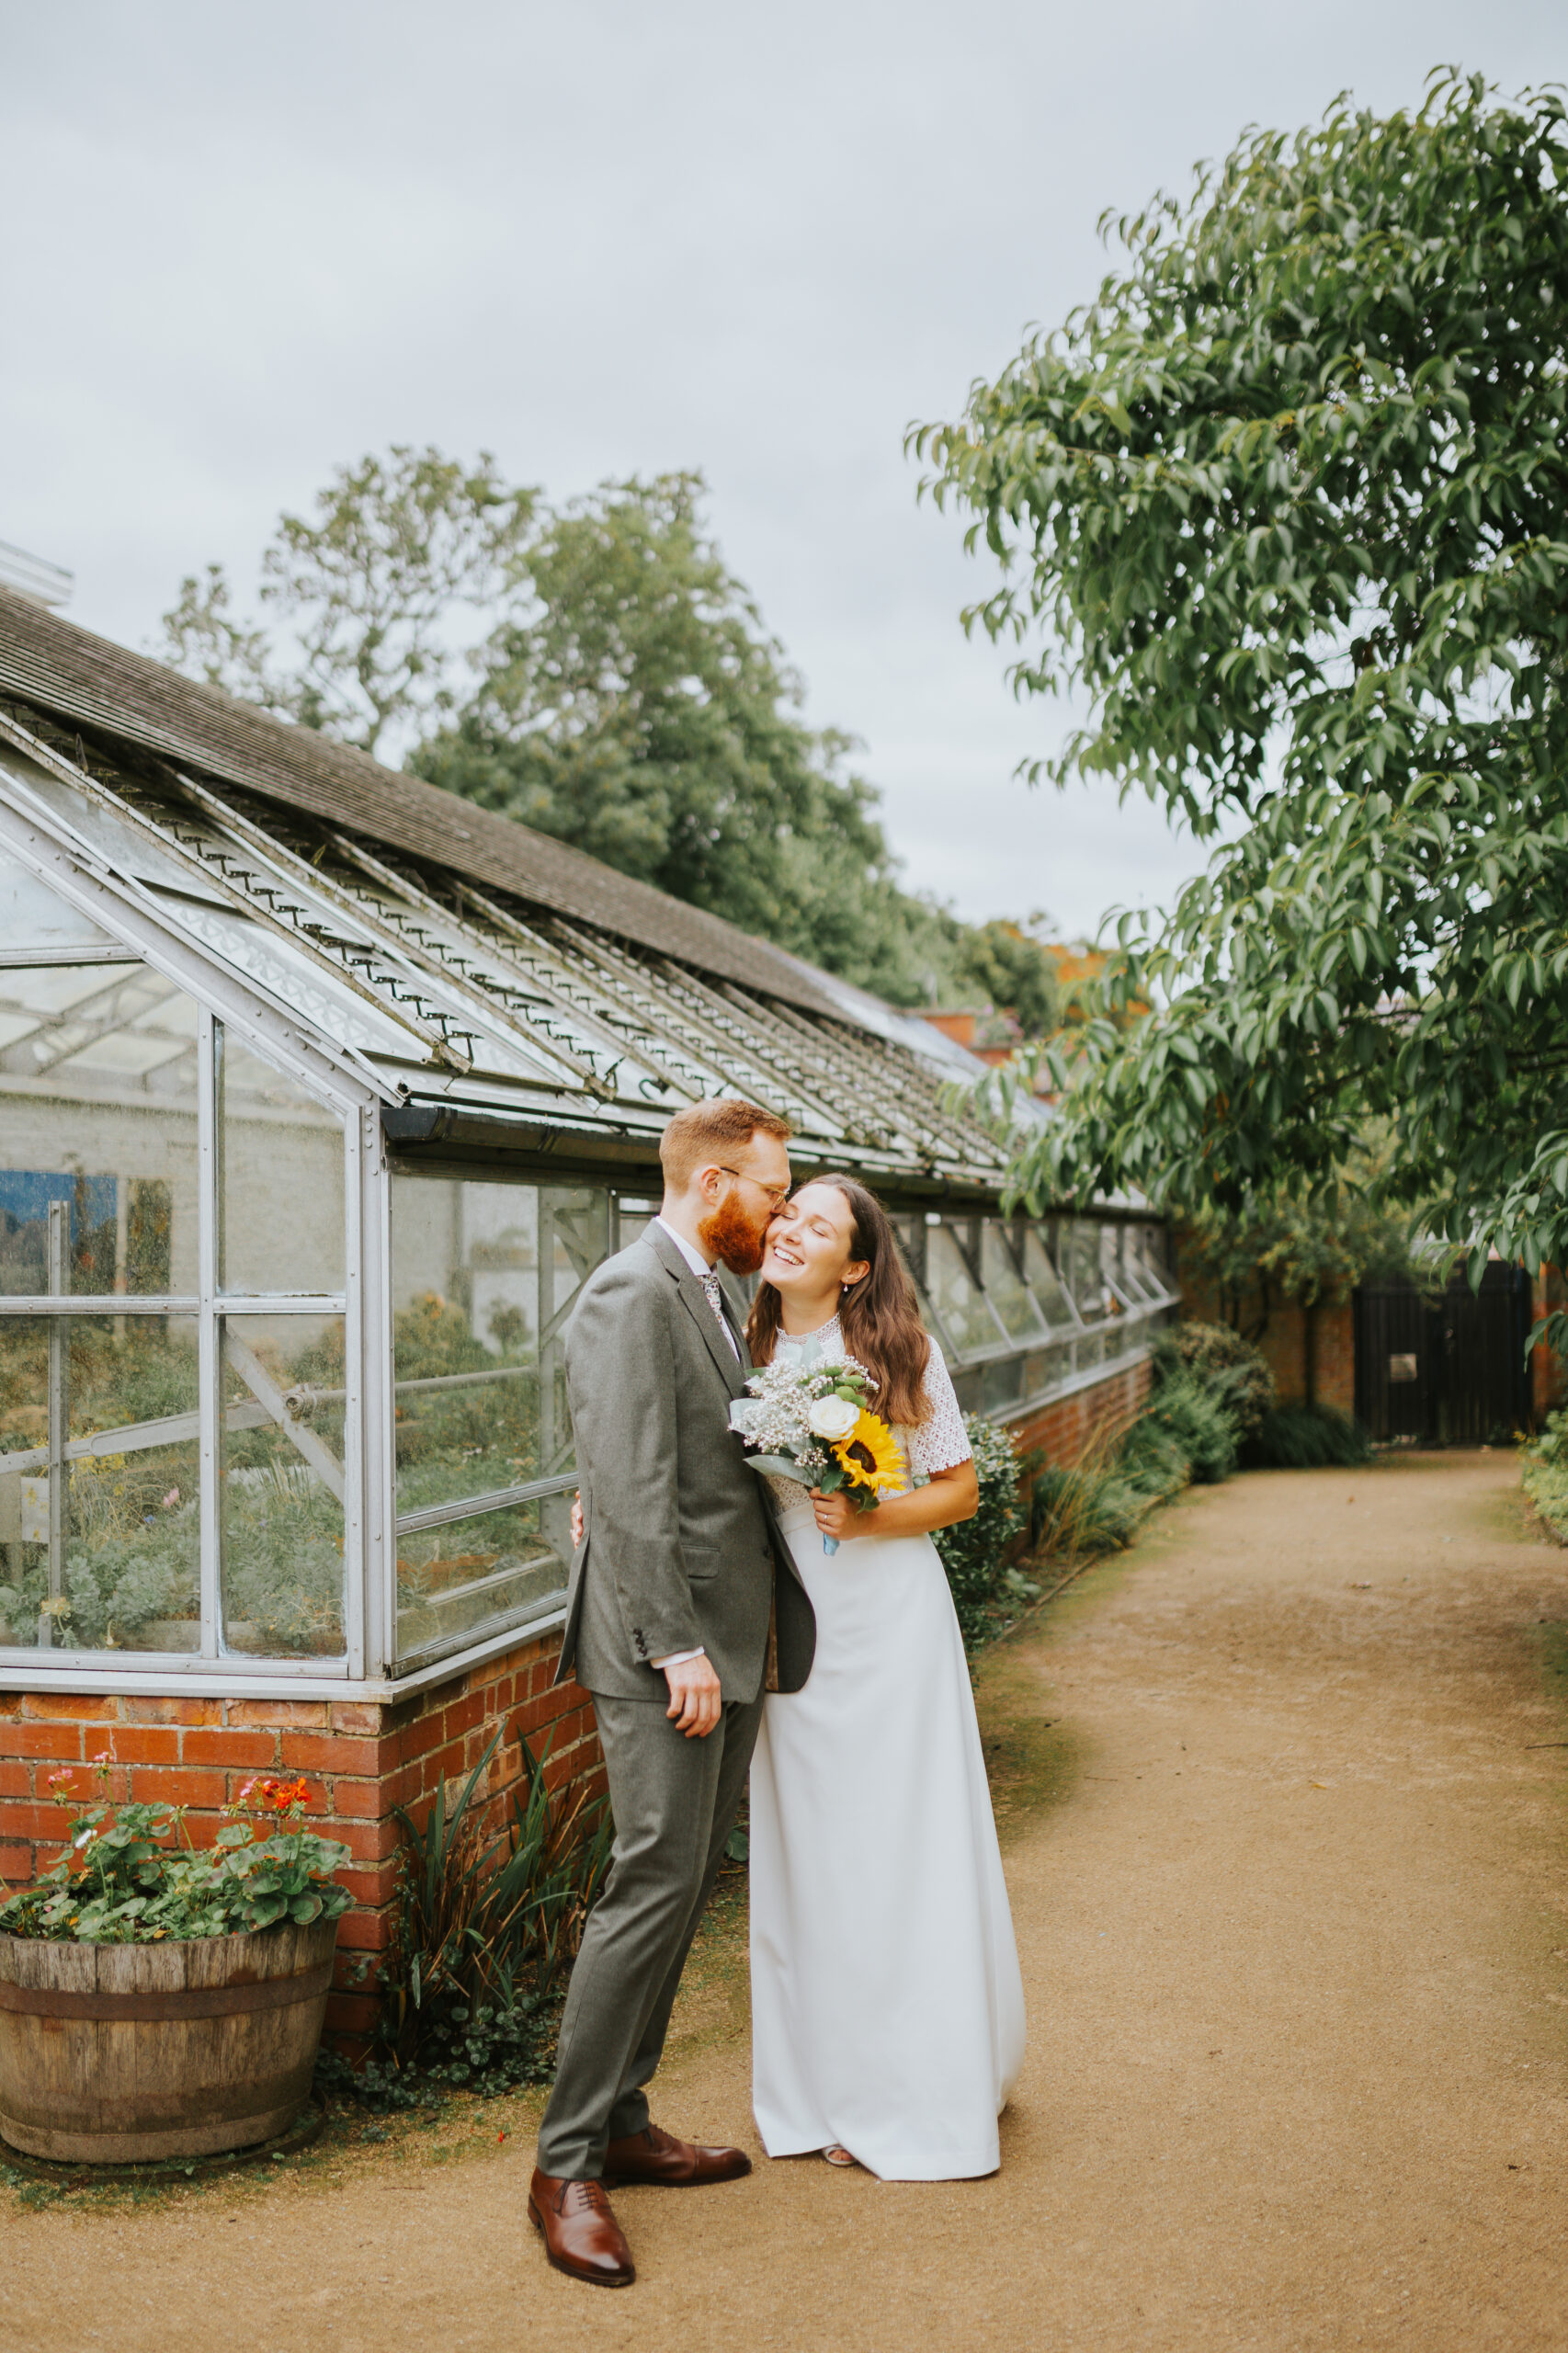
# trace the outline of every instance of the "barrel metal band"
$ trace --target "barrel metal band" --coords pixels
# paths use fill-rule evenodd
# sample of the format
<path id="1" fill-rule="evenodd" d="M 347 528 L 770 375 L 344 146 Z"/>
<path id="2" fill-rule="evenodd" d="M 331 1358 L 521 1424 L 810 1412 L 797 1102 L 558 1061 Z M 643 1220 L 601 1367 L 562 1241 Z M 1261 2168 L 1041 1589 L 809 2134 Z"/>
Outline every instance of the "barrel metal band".
<path id="1" fill-rule="evenodd" d="M 319 1997 L 329 1990 L 334 1966 L 330 1961 L 305 1972 L 274 1979 L 223 1986 L 139 1991 L 131 1993 L 75 1992 L 55 1987 L 24 1986 L 0 1980 L 0 2010 L 56 2018 L 119 2022 L 165 2022 L 285 2007 Z"/>

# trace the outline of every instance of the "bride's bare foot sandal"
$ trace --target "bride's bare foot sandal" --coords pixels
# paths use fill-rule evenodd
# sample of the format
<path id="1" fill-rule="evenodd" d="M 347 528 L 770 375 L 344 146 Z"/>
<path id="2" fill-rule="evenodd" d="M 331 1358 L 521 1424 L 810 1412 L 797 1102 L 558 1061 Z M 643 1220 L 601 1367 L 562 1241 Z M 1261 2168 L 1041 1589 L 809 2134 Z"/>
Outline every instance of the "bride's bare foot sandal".
<path id="1" fill-rule="evenodd" d="M 858 2161 L 840 2144 L 835 2143 L 824 2148 L 821 2153 L 826 2162 L 836 2167 L 850 2168 L 858 2166 Z"/>

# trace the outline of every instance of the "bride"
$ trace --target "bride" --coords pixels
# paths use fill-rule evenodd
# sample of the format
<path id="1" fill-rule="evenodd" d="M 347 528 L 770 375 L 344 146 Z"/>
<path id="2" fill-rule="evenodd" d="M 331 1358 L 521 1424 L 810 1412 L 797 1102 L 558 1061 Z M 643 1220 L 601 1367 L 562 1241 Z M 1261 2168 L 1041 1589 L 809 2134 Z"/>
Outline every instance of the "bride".
<path id="1" fill-rule="evenodd" d="M 750 1777 L 750 1878 L 755 2116 L 769 2157 L 815 2151 L 887 2179 L 934 2180 L 984 2175 L 999 2165 L 997 2120 L 1020 2068 L 1026 2037 L 1022 1987 L 962 1642 L 932 1531 L 973 1516 L 979 1489 L 960 1413 L 943 1359 L 927 1336 L 885 1211 L 857 1179 L 834 1174 L 803 1184 L 773 1222 L 746 1336 L 755 1364 L 852 1355 L 876 1377 L 873 1409 L 894 1427 L 903 1450 L 907 1487 L 868 1513 L 785 1479 L 770 1479 L 780 1523 L 817 1614 L 816 1664 L 802 1691 L 768 1695 Z"/>

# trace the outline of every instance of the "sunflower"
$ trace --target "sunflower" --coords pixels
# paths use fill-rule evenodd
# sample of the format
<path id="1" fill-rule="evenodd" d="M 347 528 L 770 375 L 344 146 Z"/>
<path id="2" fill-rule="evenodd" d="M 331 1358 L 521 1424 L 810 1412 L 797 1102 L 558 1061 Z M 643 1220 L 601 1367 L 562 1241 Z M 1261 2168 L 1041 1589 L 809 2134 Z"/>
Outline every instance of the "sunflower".
<path id="1" fill-rule="evenodd" d="M 905 1481 L 902 1450 L 885 1421 L 863 1409 L 852 1431 L 830 1449 L 852 1485 L 871 1488 L 875 1494 L 902 1489 Z"/>

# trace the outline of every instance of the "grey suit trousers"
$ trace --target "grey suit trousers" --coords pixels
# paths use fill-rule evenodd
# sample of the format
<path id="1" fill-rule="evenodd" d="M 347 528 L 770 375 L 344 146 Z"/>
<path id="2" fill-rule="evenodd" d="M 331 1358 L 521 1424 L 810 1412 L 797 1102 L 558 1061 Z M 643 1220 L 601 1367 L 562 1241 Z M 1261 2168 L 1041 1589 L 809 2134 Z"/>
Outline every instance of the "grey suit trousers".
<path id="1" fill-rule="evenodd" d="M 644 2087 L 658 2065 L 681 1972 L 737 1812 L 761 1720 L 765 1695 L 724 1704 L 717 1727 L 704 1740 L 684 1736 L 666 1715 L 667 1695 L 661 1689 L 645 1700 L 592 1694 L 607 1767 L 616 1834 L 607 1887 L 587 1921 L 562 2018 L 556 2079 L 540 2127 L 538 2163 L 546 2175 L 567 2179 L 598 2179 L 604 2171 L 606 2142 L 641 2131 L 650 2120 Z"/>

